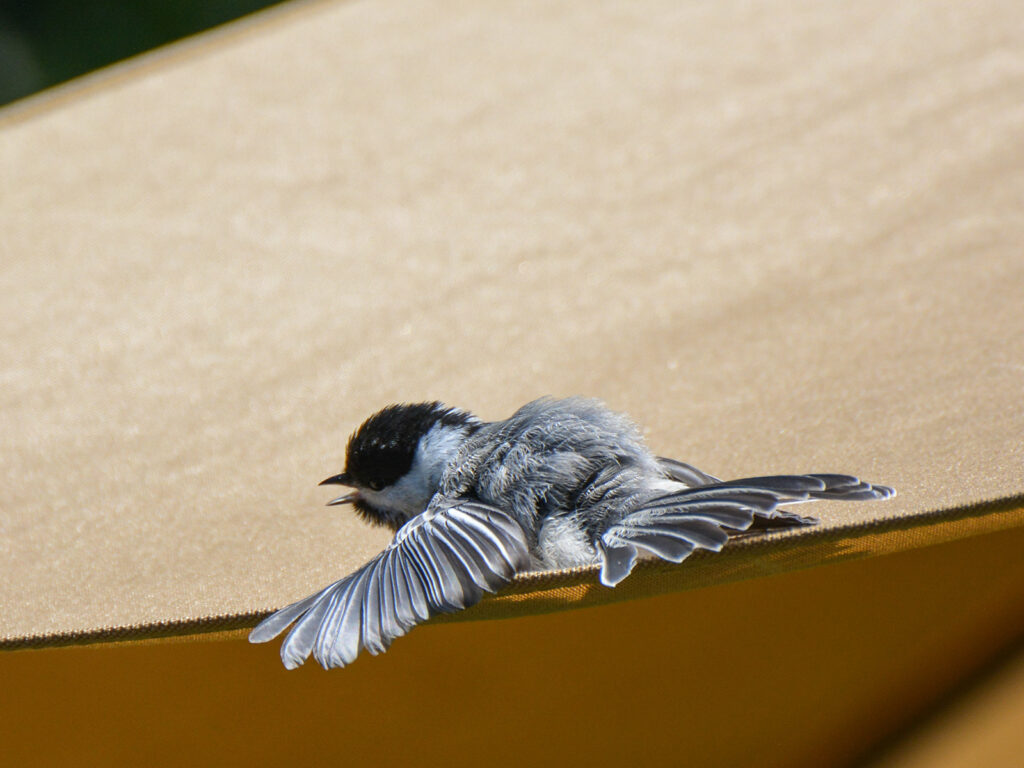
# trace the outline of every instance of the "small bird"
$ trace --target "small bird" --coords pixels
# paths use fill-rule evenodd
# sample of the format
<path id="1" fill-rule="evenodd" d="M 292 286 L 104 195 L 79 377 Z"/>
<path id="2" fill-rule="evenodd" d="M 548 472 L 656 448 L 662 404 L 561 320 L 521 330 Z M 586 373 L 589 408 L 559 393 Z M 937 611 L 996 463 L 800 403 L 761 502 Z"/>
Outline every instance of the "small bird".
<path id="1" fill-rule="evenodd" d="M 300 666 L 311 653 L 325 669 L 350 664 L 362 648 L 376 655 L 417 624 L 438 613 L 453 612 L 477 603 L 485 592 L 496 592 L 522 572 L 599 564 L 601 583 L 612 588 L 629 575 L 640 553 L 679 563 L 697 549 L 719 551 L 731 536 L 749 530 L 811 525 L 818 521 L 780 507 L 815 500 L 873 500 L 894 497 L 894 489 L 839 474 L 781 475 L 722 481 L 685 463 L 651 454 L 633 421 L 595 400 L 576 397 L 563 399 L 544 398 L 528 403 L 505 421 L 484 422 L 468 412 L 438 402 L 390 405 L 367 419 L 348 440 L 345 471 L 321 482 L 353 489 L 327 505 L 351 504 L 364 520 L 396 531 L 390 546 L 358 570 L 312 595 L 270 615 L 249 634 L 251 643 L 268 642 L 294 623 L 280 650 L 286 669 Z"/>

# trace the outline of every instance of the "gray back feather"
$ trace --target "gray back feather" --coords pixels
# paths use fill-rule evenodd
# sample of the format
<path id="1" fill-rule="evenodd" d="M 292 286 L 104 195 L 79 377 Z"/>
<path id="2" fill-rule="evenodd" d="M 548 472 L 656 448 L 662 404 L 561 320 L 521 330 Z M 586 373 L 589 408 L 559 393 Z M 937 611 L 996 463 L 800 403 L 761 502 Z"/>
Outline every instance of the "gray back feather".
<path id="1" fill-rule="evenodd" d="M 638 429 L 626 416 L 609 411 L 600 401 L 575 397 L 564 399 L 543 398 L 525 405 L 506 421 L 486 424 L 464 444 L 442 478 L 440 490 L 446 497 L 473 496 L 509 511 L 526 530 L 537 532 L 538 515 L 587 513 L 587 504 L 621 508 L 625 499 L 643 489 L 643 478 L 661 475 L 656 460 L 644 444 Z M 617 469 L 615 483 L 604 494 L 587 496 L 587 491 L 604 473 L 599 470 L 610 467 Z M 603 513 L 586 515 L 601 519 Z"/>

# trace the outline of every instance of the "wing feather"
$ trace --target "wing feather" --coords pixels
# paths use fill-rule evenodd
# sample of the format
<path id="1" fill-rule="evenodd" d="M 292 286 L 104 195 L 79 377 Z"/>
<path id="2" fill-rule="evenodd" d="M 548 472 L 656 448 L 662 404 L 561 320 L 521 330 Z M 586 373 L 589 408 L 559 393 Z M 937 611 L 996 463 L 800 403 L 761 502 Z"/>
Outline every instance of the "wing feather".
<path id="1" fill-rule="evenodd" d="M 601 582 L 608 586 L 614 586 L 628 575 L 633 566 L 637 547 L 669 561 L 680 562 L 697 548 L 719 551 L 733 532 L 748 530 L 755 524 L 760 528 L 814 524 L 817 520 L 778 508 L 782 505 L 828 499 L 857 501 L 890 498 L 895 492 L 889 487 L 870 484 L 848 475 L 830 474 L 784 475 L 747 478 L 723 482 L 688 465 L 669 459 L 657 459 L 665 476 L 689 487 L 655 496 L 648 499 L 601 534 L 598 548 L 602 559 Z"/>
<path id="2" fill-rule="evenodd" d="M 721 482 L 719 478 L 710 475 L 687 463 L 666 457 L 657 457 L 657 463 L 666 477 L 689 486 L 694 487 Z"/>
<path id="3" fill-rule="evenodd" d="M 292 669 L 302 664 L 312 650 L 320 624 L 330 605 L 334 596 L 345 587 L 349 579 L 345 579 L 324 591 L 310 609 L 298 619 L 281 646 L 281 658 L 286 668 Z"/>
<path id="4" fill-rule="evenodd" d="M 449 552 L 449 556 L 455 558 L 465 578 L 469 579 L 469 583 L 463 583 L 464 588 L 487 589 L 489 584 L 486 574 L 486 564 L 480 559 L 479 554 L 476 550 L 446 525 L 437 525 L 435 533 L 437 539 L 443 543 Z"/>
<path id="5" fill-rule="evenodd" d="M 492 592 L 507 584 L 516 573 L 529 567 L 530 559 L 525 533 L 514 519 L 495 507 L 472 501 L 436 498 L 428 510 L 407 523 L 396 534 L 392 544 L 362 568 L 313 595 L 284 608 L 262 621 L 250 635 L 250 642 L 267 642 L 295 623 L 282 644 L 281 657 L 287 669 L 299 666 L 312 654 L 323 667 L 341 667 L 351 663 L 362 649 L 379 654 L 416 624 L 436 614 L 460 609 L 479 602 L 484 592 Z"/>
<path id="6" fill-rule="evenodd" d="M 278 611 L 262 621 L 257 627 L 253 629 L 249 636 L 250 642 L 259 643 L 269 641 L 278 635 L 311 607 L 327 589 L 296 602 Z"/>

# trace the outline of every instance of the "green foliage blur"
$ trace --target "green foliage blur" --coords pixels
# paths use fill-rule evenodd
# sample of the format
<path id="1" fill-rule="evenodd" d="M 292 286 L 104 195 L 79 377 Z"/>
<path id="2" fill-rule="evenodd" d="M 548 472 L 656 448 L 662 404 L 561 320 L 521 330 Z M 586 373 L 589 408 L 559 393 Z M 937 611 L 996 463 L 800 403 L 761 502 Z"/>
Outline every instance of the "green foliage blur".
<path id="1" fill-rule="evenodd" d="M 9 102 L 116 61 L 226 22 L 276 3 L 280 0 L 0 0 L 0 105 Z"/>

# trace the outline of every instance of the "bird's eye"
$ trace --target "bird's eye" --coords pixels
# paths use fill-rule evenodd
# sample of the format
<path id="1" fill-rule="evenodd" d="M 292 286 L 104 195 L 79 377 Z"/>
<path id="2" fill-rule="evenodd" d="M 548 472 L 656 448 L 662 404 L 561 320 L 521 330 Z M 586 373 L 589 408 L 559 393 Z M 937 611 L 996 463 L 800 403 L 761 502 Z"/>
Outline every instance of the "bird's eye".
<path id="1" fill-rule="evenodd" d="M 372 480 L 367 483 L 369 488 L 374 491 L 380 491 L 384 487 L 384 483 L 376 480 Z"/>

